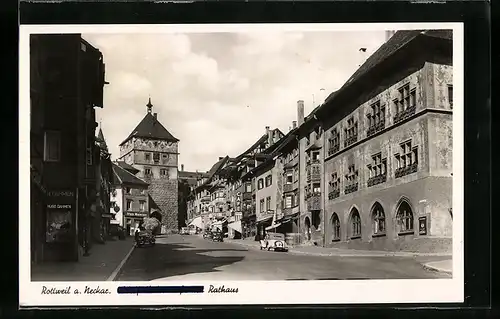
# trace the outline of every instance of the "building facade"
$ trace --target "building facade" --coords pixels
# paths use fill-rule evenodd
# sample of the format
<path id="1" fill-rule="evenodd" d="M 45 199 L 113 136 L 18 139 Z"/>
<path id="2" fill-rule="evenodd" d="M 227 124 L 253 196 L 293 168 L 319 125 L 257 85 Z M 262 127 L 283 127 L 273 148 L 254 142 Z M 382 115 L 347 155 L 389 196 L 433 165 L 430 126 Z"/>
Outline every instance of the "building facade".
<path id="1" fill-rule="evenodd" d="M 157 113 L 152 112 L 153 105 L 149 99 L 146 116 L 143 119 L 132 132 L 120 145 L 120 159 L 139 170 L 138 176 L 149 184 L 148 192 L 160 210 L 161 215 L 162 233 L 178 229 L 179 225 L 178 194 L 178 144 L 179 140 L 170 133 L 165 128 L 157 119 Z"/>
<path id="2" fill-rule="evenodd" d="M 452 225 L 451 207 L 452 185 L 452 47 L 451 34 L 436 32 L 405 31 L 394 34 L 384 46 L 396 48 L 389 56 L 385 56 L 385 64 L 376 64 L 388 53 L 382 53 L 385 48 L 379 49 L 367 62 L 370 66 L 362 66 L 347 85 L 331 97 L 323 111 L 315 114 L 327 137 L 324 141 L 324 189 L 328 190 L 324 200 L 324 232 L 325 244 L 329 246 L 379 250 L 434 251 L 451 251 Z M 350 93 L 350 88 L 365 84 L 363 92 Z M 337 117 L 327 117 L 327 108 L 336 110 Z M 405 55 L 404 63 L 399 58 Z"/>
<path id="3" fill-rule="evenodd" d="M 139 173 L 138 170 L 123 162 L 113 162 L 113 168 L 115 184 L 114 187 L 115 191 L 111 195 L 111 200 L 114 206 L 120 207 L 121 215 L 121 219 L 116 219 L 116 223 L 125 228 L 127 235 L 132 236 L 142 223 L 144 218 L 150 216 L 152 212 L 150 211 L 151 201 L 148 192 L 149 184 L 134 174 Z"/>
<path id="4" fill-rule="evenodd" d="M 98 202 L 97 176 L 94 155 L 98 153 L 95 141 L 95 131 L 97 126 L 94 107 L 103 107 L 104 68 L 103 57 L 100 51 L 82 39 L 78 33 L 69 35 L 30 35 L 30 136 L 31 152 L 30 156 L 31 172 L 31 222 L 31 250 L 32 264 L 47 261 L 77 261 L 82 256 L 89 255 L 92 243 L 92 218 L 101 213 L 96 210 Z"/>

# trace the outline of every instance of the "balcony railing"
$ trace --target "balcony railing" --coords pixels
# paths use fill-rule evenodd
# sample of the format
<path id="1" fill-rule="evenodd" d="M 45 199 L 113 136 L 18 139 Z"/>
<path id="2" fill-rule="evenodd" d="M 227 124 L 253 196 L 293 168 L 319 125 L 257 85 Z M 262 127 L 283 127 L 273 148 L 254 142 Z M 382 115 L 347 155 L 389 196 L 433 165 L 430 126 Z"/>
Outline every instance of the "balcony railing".
<path id="1" fill-rule="evenodd" d="M 332 200 L 339 197 L 340 195 L 340 189 L 335 189 L 331 190 L 328 194 L 328 199 L 331 200 Z"/>
<path id="2" fill-rule="evenodd" d="M 313 210 L 321 210 L 321 193 L 317 192 L 315 192 L 307 194 L 307 206 L 308 210 L 312 211 Z"/>
<path id="3" fill-rule="evenodd" d="M 416 106 L 411 106 L 409 107 L 403 111 L 396 114 L 395 113 L 394 120 L 394 124 L 395 124 L 404 120 L 410 117 L 415 114 L 416 108 Z"/>
<path id="4" fill-rule="evenodd" d="M 411 174 L 417 172 L 418 168 L 418 163 L 416 162 L 408 166 L 396 169 L 395 173 L 395 177 L 398 178 Z"/>
<path id="5" fill-rule="evenodd" d="M 347 147 L 351 145 L 356 142 L 357 142 L 358 138 L 358 134 L 357 133 L 353 133 L 355 134 L 351 136 L 346 138 L 344 142 L 344 147 Z"/>
<path id="6" fill-rule="evenodd" d="M 385 128 L 385 120 L 382 120 L 374 125 L 370 126 L 367 131 L 367 136 L 369 137 L 379 132 Z"/>
<path id="7" fill-rule="evenodd" d="M 333 145 L 328 151 L 328 154 L 329 156 L 336 153 L 340 150 L 340 144 L 335 144 L 337 145 Z"/>
<path id="8" fill-rule="evenodd" d="M 386 182 L 387 178 L 387 176 L 386 174 L 382 174 L 382 175 L 375 176 L 368 179 L 367 184 L 368 188 L 369 187 L 380 184 Z"/>
<path id="9" fill-rule="evenodd" d="M 347 185 L 345 188 L 345 194 L 353 193 L 354 192 L 358 191 L 358 183 L 353 183 L 355 184 Z"/>

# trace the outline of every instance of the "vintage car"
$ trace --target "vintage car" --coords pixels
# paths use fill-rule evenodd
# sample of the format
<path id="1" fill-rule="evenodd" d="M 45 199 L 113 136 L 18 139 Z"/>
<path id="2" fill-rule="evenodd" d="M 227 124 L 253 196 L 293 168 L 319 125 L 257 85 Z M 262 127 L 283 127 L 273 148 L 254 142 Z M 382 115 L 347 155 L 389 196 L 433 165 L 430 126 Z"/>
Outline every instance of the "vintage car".
<path id="1" fill-rule="evenodd" d="M 281 233 L 267 233 L 267 234 L 264 240 L 260 240 L 260 245 L 261 243 L 260 249 L 262 250 L 264 249 L 276 251 L 280 251 L 287 252 L 288 250 L 288 246 L 285 241 L 285 235 Z"/>
<path id="2" fill-rule="evenodd" d="M 153 246 L 155 245 L 155 237 L 151 231 L 140 231 L 137 237 L 136 242 L 137 247 L 142 247 L 146 245 Z"/>
<path id="3" fill-rule="evenodd" d="M 189 231 L 188 227 L 182 227 L 180 231 L 180 234 L 183 235 L 188 235 L 190 234 Z"/>

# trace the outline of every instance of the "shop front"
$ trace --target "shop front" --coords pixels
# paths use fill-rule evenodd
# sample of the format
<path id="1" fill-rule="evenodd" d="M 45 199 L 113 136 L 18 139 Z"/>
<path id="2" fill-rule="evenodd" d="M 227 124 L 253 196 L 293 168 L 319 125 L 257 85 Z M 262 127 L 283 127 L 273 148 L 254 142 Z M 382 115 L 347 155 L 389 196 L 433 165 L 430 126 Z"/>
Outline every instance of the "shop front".
<path id="1" fill-rule="evenodd" d="M 139 230 L 139 227 L 142 223 L 144 218 L 149 216 L 147 212 L 125 212 L 125 223 L 126 233 L 130 236 L 134 236 L 136 230 Z"/>
<path id="2" fill-rule="evenodd" d="M 78 261 L 78 248 L 76 224 L 76 192 L 71 189 L 64 189 L 62 190 L 51 190 L 47 192 L 45 216 L 44 260 L 48 261 Z"/>

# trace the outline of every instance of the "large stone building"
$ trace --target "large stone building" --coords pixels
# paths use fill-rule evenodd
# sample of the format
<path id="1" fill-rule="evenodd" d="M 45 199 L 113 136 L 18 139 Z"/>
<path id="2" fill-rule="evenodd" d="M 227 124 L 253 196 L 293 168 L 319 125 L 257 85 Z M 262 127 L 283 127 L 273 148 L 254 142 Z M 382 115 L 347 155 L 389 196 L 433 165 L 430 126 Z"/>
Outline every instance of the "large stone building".
<path id="1" fill-rule="evenodd" d="M 147 105 L 147 112 L 144 118 L 130 134 L 120 145 L 120 160 L 134 167 L 139 170 L 137 176 L 145 181 L 149 184 L 148 192 L 160 211 L 161 215 L 162 232 L 177 230 L 179 226 L 178 217 L 178 144 L 179 140 L 172 135 L 157 119 L 157 113 L 152 112 L 153 106 L 150 99 Z"/>
<path id="2" fill-rule="evenodd" d="M 452 252 L 452 119 L 453 97 L 452 32 L 448 30 L 435 31 L 409 30 L 388 33 L 387 41 L 361 65 L 348 81 L 308 115 L 304 115 L 304 101 L 297 102 L 297 121 L 286 136 L 266 127 L 266 134 L 241 155 L 226 162 L 218 176 L 226 178 L 226 194 L 230 194 L 236 185 L 236 201 L 232 206 L 243 213 L 240 227 L 243 237 L 250 237 L 268 230 L 284 233 L 288 243 L 360 249 L 430 252 Z M 198 198 L 210 200 L 211 192 L 199 193 Z"/>

